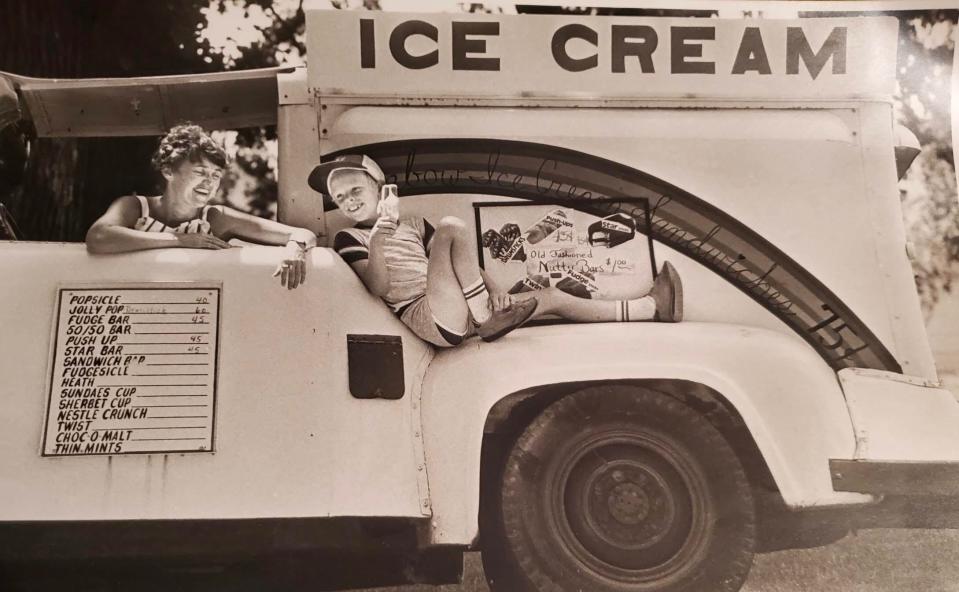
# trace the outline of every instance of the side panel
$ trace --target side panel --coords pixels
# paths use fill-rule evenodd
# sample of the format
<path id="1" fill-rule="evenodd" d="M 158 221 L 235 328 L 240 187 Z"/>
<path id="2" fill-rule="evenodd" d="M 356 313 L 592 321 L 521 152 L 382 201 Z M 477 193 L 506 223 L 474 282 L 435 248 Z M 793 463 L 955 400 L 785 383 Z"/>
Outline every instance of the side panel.
<path id="1" fill-rule="evenodd" d="M 892 118 L 890 105 L 884 104 L 867 104 L 859 108 L 862 154 L 862 180 L 867 198 L 865 205 L 871 224 L 871 235 L 876 252 L 883 298 L 889 319 L 895 349 L 899 351 L 904 374 L 918 376 L 934 380 L 938 379 L 914 280 L 914 272 L 905 249 L 906 237 L 901 206 L 901 199 L 895 168 L 888 166 L 890 147 L 895 144 L 894 131 L 888 123 Z M 862 270 L 855 269 L 849 275 L 857 278 Z"/>
<path id="2" fill-rule="evenodd" d="M 283 197 L 278 204 L 277 219 L 284 223 L 309 229 L 319 235 L 321 245 L 325 242 L 326 230 L 322 199 L 306 184 L 311 169 L 319 162 L 320 154 L 317 113 L 306 89 L 306 71 L 301 67 L 290 73 L 277 75 L 280 103 L 278 110 L 277 130 L 279 150 L 277 168 L 279 192 Z"/>
<path id="3" fill-rule="evenodd" d="M 535 386 L 577 381 L 656 378 L 674 378 L 702 383 L 722 393 L 740 413 L 758 445 L 787 504 L 798 507 L 865 502 L 871 497 L 832 491 L 828 460 L 852 455 L 856 443 L 846 405 L 834 372 L 800 340 L 767 330 L 710 323 L 683 322 L 677 325 L 638 323 L 559 325 L 521 329 L 491 346 L 474 340 L 452 351 L 439 352 L 430 368 L 423 396 L 423 422 L 433 510 L 433 543 L 460 544 L 471 542 L 477 531 L 480 451 L 485 418 L 492 406 L 505 395 Z M 463 386 L 474 385 L 467 394 Z"/>
<path id="4" fill-rule="evenodd" d="M 354 274 L 330 249 L 313 249 L 306 285 L 289 292 L 271 276 L 281 249 L 253 246 L 222 251 L 171 249 L 125 255 L 89 256 L 81 245 L 0 243 L 0 327 L 0 399 L 4 406 L 0 426 L 0 521 L 57 520 L 180 519 L 363 516 L 423 516 L 414 439 L 414 398 L 432 351 L 410 333 L 380 301 L 368 295 Z M 58 285 L 63 282 L 191 282 L 222 282 L 214 453 L 40 457 L 40 447 L 47 393 L 51 328 Z M 347 333 L 401 335 L 404 348 L 405 396 L 400 400 L 358 400 L 349 394 L 346 343 Z"/>
<path id="5" fill-rule="evenodd" d="M 467 174 L 461 185 L 488 185 L 493 193 L 508 195 L 511 185 L 530 186 L 542 200 L 586 200 L 595 193 L 580 168 L 545 158 L 541 168 L 563 183 L 544 182 L 535 172 L 518 174 L 499 161 L 499 152 L 471 155 L 482 162 L 480 169 L 446 165 L 414 146 L 417 138 L 482 138 L 531 142 L 539 146 L 563 148 L 624 165 L 677 187 L 725 213 L 773 245 L 830 290 L 871 331 L 896 363 L 885 365 L 934 380 L 935 372 L 919 316 L 912 275 L 903 263 L 905 246 L 898 203 L 889 198 L 896 192 L 892 140 L 879 129 L 891 128 L 888 104 L 861 109 L 851 105 L 847 108 L 795 110 L 785 109 L 611 109 L 595 110 L 537 109 L 358 107 L 346 110 L 329 128 L 323 147 L 325 153 L 355 146 L 409 140 L 411 147 L 404 163 L 390 163 L 398 172 L 398 182 L 409 192 L 440 192 Z M 811 331 L 831 327 L 838 333 L 851 326 L 825 308 L 801 312 L 816 319 L 808 324 Z M 714 309 L 708 320 L 754 323 L 741 306 Z M 718 236 L 696 236 L 697 244 L 708 251 L 711 242 L 736 241 L 717 226 Z M 703 268 L 689 277 L 707 286 L 711 273 Z M 777 274 L 785 267 L 771 266 L 758 272 Z M 629 192 L 635 191 L 635 183 L 623 183 Z M 804 290 L 795 284 L 778 290 Z M 567 125 L 573 118 L 578 122 L 575 131 Z M 672 199 L 667 189 L 661 199 Z"/>
<path id="6" fill-rule="evenodd" d="M 858 369 L 843 369 L 839 374 L 854 426 L 857 442 L 855 457 L 841 457 L 859 460 L 939 462 L 959 462 L 959 405 L 954 395 L 937 384 L 889 373 Z"/>

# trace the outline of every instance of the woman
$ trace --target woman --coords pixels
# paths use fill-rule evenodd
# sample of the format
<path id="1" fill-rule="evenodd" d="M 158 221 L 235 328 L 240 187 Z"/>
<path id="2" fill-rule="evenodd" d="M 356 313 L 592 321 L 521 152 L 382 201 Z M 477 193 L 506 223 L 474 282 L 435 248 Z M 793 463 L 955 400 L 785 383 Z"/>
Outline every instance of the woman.
<path id="1" fill-rule="evenodd" d="M 306 269 L 306 251 L 316 245 L 316 236 L 311 231 L 252 216 L 225 206 L 207 206 L 218 190 L 228 158 L 222 147 L 197 125 L 186 124 L 173 127 L 161 141 L 152 161 L 153 166 L 165 179 L 165 187 L 161 195 L 147 197 L 134 194 L 117 199 L 91 227 L 85 237 L 89 253 L 118 253 L 148 249 L 175 247 L 207 249 L 231 248 L 226 241 L 234 237 L 270 245 L 287 245 L 287 250 L 272 277 L 280 276 L 282 285 L 292 290 L 305 281 Z"/>

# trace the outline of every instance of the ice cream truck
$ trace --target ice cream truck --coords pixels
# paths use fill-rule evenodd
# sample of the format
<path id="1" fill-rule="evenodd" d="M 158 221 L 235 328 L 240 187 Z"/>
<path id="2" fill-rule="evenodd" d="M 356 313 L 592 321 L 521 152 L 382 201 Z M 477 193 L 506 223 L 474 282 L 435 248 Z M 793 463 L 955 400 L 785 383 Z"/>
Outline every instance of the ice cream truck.
<path id="1" fill-rule="evenodd" d="M 0 555 L 5 583 L 28 590 L 83 581 L 135 583 L 266 582 L 292 590 L 459 581 L 464 551 L 480 550 L 491 591 L 734 591 L 744 585 L 754 553 L 803 544 L 804 516 L 847 515 L 895 496 L 955 495 L 959 489 L 959 404 L 938 380 L 922 321 L 901 218 L 897 178 L 916 151 L 899 141 L 891 106 L 898 24 L 889 17 L 748 20 L 309 11 L 309 67 L 139 79 L 45 80 L 5 75 L 19 110 L 41 136 L 157 135 L 182 118 L 216 129 L 276 123 L 279 137 L 279 219 L 317 232 L 306 285 L 290 293 L 269 279 L 277 248 L 251 245 L 222 251 L 165 249 L 119 255 L 91 255 L 79 244 L 0 242 L 0 369 Z M 475 226 L 476 252 L 486 272 L 514 292 L 554 286 L 584 298 L 627 298 L 646 292 L 663 260 L 677 267 L 685 288 L 685 319 L 678 323 L 567 323 L 544 318 L 489 344 L 473 337 L 456 348 L 436 349 L 413 335 L 328 246 L 347 219 L 306 183 L 313 166 L 342 154 L 370 155 L 399 189 L 401 210 L 433 219 L 453 215 Z"/>

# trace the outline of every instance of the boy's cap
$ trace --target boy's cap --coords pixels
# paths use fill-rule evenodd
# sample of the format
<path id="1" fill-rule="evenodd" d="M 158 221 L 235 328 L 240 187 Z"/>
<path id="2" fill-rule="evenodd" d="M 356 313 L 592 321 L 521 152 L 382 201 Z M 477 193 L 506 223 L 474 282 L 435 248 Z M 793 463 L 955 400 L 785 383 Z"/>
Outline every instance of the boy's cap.
<path id="1" fill-rule="evenodd" d="M 354 170 L 366 172 L 379 184 L 385 183 L 385 176 L 382 170 L 376 162 L 366 155 L 355 154 L 340 156 L 331 161 L 317 165 L 310 174 L 308 178 L 308 184 L 315 190 L 326 195 L 331 195 L 328 186 L 330 178 L 334 172 L 345 170 Z"/>

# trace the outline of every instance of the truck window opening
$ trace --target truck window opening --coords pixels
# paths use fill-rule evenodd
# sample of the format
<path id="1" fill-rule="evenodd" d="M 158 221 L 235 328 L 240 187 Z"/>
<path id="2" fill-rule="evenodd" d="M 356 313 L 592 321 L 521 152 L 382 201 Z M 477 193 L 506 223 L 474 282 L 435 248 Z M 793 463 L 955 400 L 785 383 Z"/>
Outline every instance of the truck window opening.
<path id="1" fill-rule="evenodd" d="M 324 161 L 346 153 L 366 153 L 378 162 L 386 173 L 388 183 L 397 183 L 401 195 L 452 194 L 486 194 L 559 204 L 602 216 L 620 212 L 633 216 L 638 231 L 704 265 L 775 315 L 811 345 L 832 368 L 860 367 L 902 373 L 902 367 L 882 342 L 828 287 L 771 242 L 725 212 L 690 193 L 634 168 L 587 153 L 525 141 L 457 138 L 451 139 L 405 140 L 364 145 L 324 156 Z M 642 198 L 650 204 L 648 220 L 641 205 L 606 200 L 618 198 Z"/>

